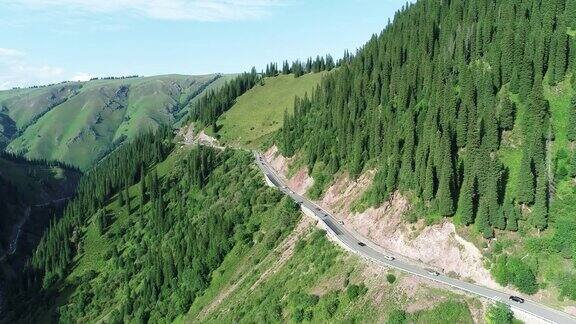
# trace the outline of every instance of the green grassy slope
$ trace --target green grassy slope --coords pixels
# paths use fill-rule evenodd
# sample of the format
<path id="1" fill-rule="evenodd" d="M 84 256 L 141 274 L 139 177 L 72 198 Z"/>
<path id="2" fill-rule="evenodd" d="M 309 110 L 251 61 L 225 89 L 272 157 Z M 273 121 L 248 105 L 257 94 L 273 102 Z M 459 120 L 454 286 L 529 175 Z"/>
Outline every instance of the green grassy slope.
<path id="1" fill-rule="evenodd" d="M 413 278 L 392 270 L 371 267 L 358 257 L 346 253 L 327 239 L 324 232 L 316 229 L 310 224 L 306 227 L 301 227 L 271 251 L 262 244 L 257 244 L 249 249 L 238 248 L 233 250 L 214 274 L 210 285 L 204 294 L 195 301 L 186 317 L 182 317 L 176 322 L 193 323 L 201 322 L 212 323 L 273 323 L 277 322 L 348 323 L 384 323 L 394 311 L 409 309 L 415 305 L 428 305 L 417 311 L 408 311 L 407 317 L 411 323 L 440 323 L 437 319 L 443 319 L 448 323 L 473 323 L 470 308 L 479 309 L 480 302 L 472 298 L 458 296 L 446 291 L 430 287 L 425 284 L 415 284 Z M 412 288 L 406 283 L 412 282 Z"/>
<path id="2" fill-rule="evenodd" d="M 190 101 L 203 93 L 207 87 L 221 84 L 220 78 L 216 75 L 189 76 L 185 75 L 165 75 L 150 77 L 65 83 L 36 89 L 20 89 L 0 92 L 0 144 L 10 142 L 7 147 L 8 151 L 21 153 L 30 158 L 38 158 L 63 161 L 86 169 L 105 154 L 118 143 L 131 138 L 143 130 L 157 127 L 162 124 L 173 124 L 185 112 Z"/>
<path id="3" fill-rule="evenodd" d="M 48 112 L 34 124 L 27 128 L 22 135 L 10 143 L 8 147 L 9 151 L 21 153 L 31 158 L 43 158 L 64 161 L 76 164 L 84 168 L 88 167 L 95 157 L 106 149 L 113 139 L 113 135 L 124 117 L 128 91 L 126 87 L 118 88 L 111 85 L 107 85 L 99 87 L 87 87 L 80 93 L 64 103 L 57 106 Z"/>
<path id="4" fill-rule="evenodd" d="M 72 82 L 68 83 L 34 89 L 22 89 L 0 92 L 0 104 L 4 109 L 9 117 L 14 120 L 18 129 L 22 129 L 34 122 L 34 120 L 50 109 L 63 102 L 72 96 L 78 93 L 82 87 L 82 83 L 78 82 Z"/>
<path id="5" fill-rule="evenodd" d="M 257 85 L 253 88 L 238 98 L 234 106 L 220 117 L 218 134 L 223 142 L 251 147 L 256 147 L 266 141 L 271 134 L 282 126 L 284 113 L 287 109 L 290 114 L 293 108 L 293 103 L 296 96 L 302 97 L 306 93 L 310 94 L 326 72 L 310 73 L 297 78 L 292 75 L 281 75 L 264 79 L 264 85 Z"/>

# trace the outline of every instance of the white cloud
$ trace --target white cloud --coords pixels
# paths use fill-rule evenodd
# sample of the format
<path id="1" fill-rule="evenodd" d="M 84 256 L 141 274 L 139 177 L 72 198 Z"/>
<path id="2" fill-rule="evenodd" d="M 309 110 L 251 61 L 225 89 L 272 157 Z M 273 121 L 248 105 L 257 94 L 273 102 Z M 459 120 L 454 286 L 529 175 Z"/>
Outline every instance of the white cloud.
<path id="1" fill-rule="evenodd" d="M 287 0 L 17 0 L 31 8 L 44 9 L 62 9 L 69 12 L 88 13 L 128 13 L 155 19 L 168 20 L 218 21 L 244 20 L 260 18 L 269 14 L 271 8 L 285 4 Z"/>
<path id="2" fill-rule="evenodd" d="M 39 64 L 33 64 L 28 61 L 26 57 L 26 53 L 19 50 L 6 48 L 0 48 L 0 72 L 0 89 L 9 89 L 9 88 L 51 83 L 60 81 L 65 77 L 65 72 L 63 68 L 47 65 Z"/>
<path id="3" fill-rule="evenodd" d="M 71 81 L 89 81 L 92 77 L 91 75 L 86 73 L 81 72 L 79 73 L 78 73 L 71 78 Z"/>

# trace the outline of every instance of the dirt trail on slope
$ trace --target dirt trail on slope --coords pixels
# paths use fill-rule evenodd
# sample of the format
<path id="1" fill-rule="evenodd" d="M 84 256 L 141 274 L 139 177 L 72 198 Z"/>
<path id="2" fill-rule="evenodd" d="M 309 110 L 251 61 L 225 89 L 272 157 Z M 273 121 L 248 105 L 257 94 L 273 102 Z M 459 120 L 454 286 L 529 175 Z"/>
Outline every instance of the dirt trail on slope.
<path id="1" fill-rule="evenodd" d="M 370 208 L 360 213 L 351 212 L 352 203 L 358 199 L 370 186 L 375 174 L 375 170 L 369 170 L 360 176 L 356 181 L 352 180 L 346 175 L 340 176 L 326 191 L 321 201 L 316 202 L 337 217 L 344 220 L 346 228 L 369 239 L 385 250 L 425 263 L 446 273 L 456 275 L 464 279 L 468 279 L 488 287 L 502 289 L 491 277 L 489 271 L 484 268 L 482 253 L 478 248 L 458 235 L 454 225 L 447 221 L 427 227 L 423 220 L 415 224 L 409 224 L 401 218 L 410 208 L 409 200 L 398 192 L 394 193 L 389 200 L 376 208 Z M 277 171 L 285 178 L 292 161 L 279 154 L 276 147 L 271 147 L 264 156 Z M 314 181 L 303 168 L 297 172 L 295 176 L 288 180 L 287 185 L 300 194 L 304 194 Z"/>
<path id="2" fill-rule="evenodd" d="M 316 221 L 310 217 L 303 216 L 295 228 L 283 241 L 278 247 L 273 250 L 280 255 L 276 257 L 274 253 L 268 254 L 277 258 L 274 263 L 262 274 L 250 288 L 251 291 L 255 289 L 271 275 L 279 271 L 286 262 L 292 257 L 297 243 L 304 234 L 307 233 L 308 229 L 312 227 Z"/>
<path id="3" fill-rule="evenodd" d="M 257 266 L 259 267 L 264 264 L 272 258 L 276 259 L 273 262 L 251 286 L 250 291 L 255 289 L 271 275 L 279 271 L 282 267 L 290 258 L 293 255 L 296 244 L 300 238 L 304 236 L 312 226 L 314 226 L 315 221 L 309 217 L 302 217 L 294 229 L 272 252 L 268 254 L 267 258 Z M 252 273 L 245 272 L 233 285 L 223 288 L 213 300 L 206 306 L 202 310 L 198 315 L 197 319 L 201 320 L 205 319 L 215 310 L 233 293 L 239 288 L 250 275 Z M 240 267 L 236 273 L 247 270 L 244 268 Z"/>
<path id="4" fill-rule="evenodd" d="M 202 130 L 198 133 L 195 133 L 194 126 L 192 122 L 190 125 L 182 127 L 178 132 L 177 136 L 182 137 L 180 144 L 187 146 L 197 144 L 208 146 L 219 149 L 223 150 L 225 148 L 220 145 L 217 139 L 206 134 L 204 130 Z"/>

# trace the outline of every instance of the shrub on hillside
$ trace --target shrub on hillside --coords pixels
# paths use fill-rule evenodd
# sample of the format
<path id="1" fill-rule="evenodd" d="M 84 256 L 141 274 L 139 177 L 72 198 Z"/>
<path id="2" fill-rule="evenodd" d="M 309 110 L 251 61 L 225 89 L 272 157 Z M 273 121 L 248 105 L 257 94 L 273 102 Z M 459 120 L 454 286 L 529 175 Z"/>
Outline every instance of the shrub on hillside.
<path id="1" fill-rule="evenodd" d="M 348 286 L 346 294 L 347 294 L 348 299 L 352 301 L 357 299 L 360 296 L 366 293 L 367 292 L 367 288 L 363 283 L 359 285 L 357 285 L 353 284 L 349 286 Z"/>

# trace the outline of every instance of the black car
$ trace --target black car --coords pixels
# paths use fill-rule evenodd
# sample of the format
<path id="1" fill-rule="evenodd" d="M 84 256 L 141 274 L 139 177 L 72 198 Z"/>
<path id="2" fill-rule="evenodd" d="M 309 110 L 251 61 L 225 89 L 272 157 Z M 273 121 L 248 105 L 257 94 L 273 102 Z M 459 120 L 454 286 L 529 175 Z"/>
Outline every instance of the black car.
<path id="1" fill-rule="evenodd" d="M 366 246 L 366 244 L 362 242 L 358 242 L 358 245 L 361 246 Z"/>
<path id="2" fill-rule="evenodd" d="M 515 302 L 522 303 L 526 302 L 525 301 L 523 298 L 516 296 L 510 296 L 509 299 Z"/>

